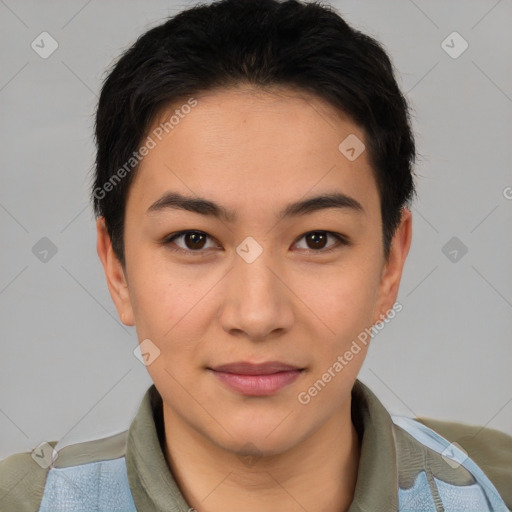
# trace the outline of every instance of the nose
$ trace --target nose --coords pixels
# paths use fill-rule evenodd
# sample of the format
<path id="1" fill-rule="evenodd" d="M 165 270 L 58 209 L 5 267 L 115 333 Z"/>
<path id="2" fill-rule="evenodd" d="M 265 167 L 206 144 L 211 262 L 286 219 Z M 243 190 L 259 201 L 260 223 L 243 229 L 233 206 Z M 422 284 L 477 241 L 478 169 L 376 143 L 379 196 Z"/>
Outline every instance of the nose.
<path id="1" fill-rule="evenodd" d="M 269 251 L 264 250 L 255 259 L 245 257 L 243 251 L 236 255 L 233 263 L 234 267 L 228 275 L 228 283 L 226 287 L 220 317 L 223 329 L 231 335 L 243 335 L 252 340 L 263 340 L 276 335 L 282 334 L 290 329 L 293 323 L 294 317 L 292 294 L 286 284 L 286 277 L 281 265 L 272 260 L 272 256 Z"/>

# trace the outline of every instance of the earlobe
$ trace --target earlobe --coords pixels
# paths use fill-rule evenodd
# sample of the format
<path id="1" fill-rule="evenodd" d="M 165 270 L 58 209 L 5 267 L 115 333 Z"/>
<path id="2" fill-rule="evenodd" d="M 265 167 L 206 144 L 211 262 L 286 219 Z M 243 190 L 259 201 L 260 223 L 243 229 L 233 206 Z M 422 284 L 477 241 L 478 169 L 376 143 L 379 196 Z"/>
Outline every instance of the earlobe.
<path id="1" fill-rule="evenodd" d="M 412 215 L 409 209 L 404 207 L 402 211 L 400 223 L 395 232 L 392 240 L 389 255 L 383 267 L 374 322 L 379 322 L 394 305 L 397 297 L 403 269 L 410 247 L 412 236 Z"/>
<path id="2" fill-rule="evenodd" d="M 109 234 L 103 217 L 99 217 L 96 222 L 97 234 L 97 251 L 104 270 L 108 288 L 113 301 L 121 321 L 126 325 L 131 326 L 135 325 L 133 312 L 131 304 L 128 286 L 125 274 L 125 270 L 114 252 Z"/>

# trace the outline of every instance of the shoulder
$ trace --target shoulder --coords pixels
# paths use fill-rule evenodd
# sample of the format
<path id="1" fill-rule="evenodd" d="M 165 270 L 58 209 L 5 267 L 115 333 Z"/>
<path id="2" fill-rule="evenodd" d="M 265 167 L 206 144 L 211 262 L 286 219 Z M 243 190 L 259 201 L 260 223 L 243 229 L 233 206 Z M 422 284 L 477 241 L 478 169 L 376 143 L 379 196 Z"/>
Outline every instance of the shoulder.
<path id="1" fill-rule="evenodd" d="M 37 512 L 41 509 L 55 511 L 64 509 L 66 504 L 71 502 L 75 505 L 85 505 L 90 497 L 81 491 L 81 487 L 91 489 L 103 484 L 101 480 L 107 474 L 112 481 L 108 483 L 123 487 L 127 505 L 126 510 L 131 510 L 124 460 L 128 431 L 100 439 L 69 445 L 56 452 L 56 441 L 41 444 L 31 452 L 13 454 L 0 462 L 0 512 Z M 79 482 L 84 485 L 75 485 Z"/>
<path id="2" fill-rule="evenodd" d="M 467 425 L 461 423 L 437 420 L 429 418 L 420 417 L 415 420 L 433 430 L 450 442 L 457 445 L 464 450 L 471 459 L 475 462 L 491 481 L 509 508 L 512 508 L 512 436 L 497 430 L 480 426 Z"/>
<path id="3" fill-rule="evenodd" d="M 39 452 L 35 449 L 33 452 L 19 453 L 14 454 L 0 461 L 0 511 L 5 512 L 38 512 L 43 495 L 49 468 L 45 463 L 41 464 L 37 462 L 38 458 L 42 460 L 49 455 L 44 453 L 43 447 Z M 46 451 L 52 451 L 52 449 L 58 442 L 49 442 Z"/>

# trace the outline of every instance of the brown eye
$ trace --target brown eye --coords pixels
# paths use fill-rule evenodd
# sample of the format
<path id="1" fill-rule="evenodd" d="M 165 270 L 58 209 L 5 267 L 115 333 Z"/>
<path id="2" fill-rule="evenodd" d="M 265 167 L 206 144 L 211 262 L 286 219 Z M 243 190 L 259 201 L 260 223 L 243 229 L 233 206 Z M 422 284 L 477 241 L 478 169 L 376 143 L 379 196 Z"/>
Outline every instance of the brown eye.
<path id="1" fill-rule="evenodd" d="M 303 235 L 300 240 L 306 240 L 306 247 L 299 247 L 311 252 L 325 253 L 344 245 L 349 245 L 348 240 L 342 235 L 327 231 L 313 231 Z M 335 243 L 328 245 L 327 244 L 329 238 L 335 239 Z"/>
<path id="2" fill-rule="evenodd" d="M 306 238 L 310 244 L 310 248 L 315 249 L 322 249 L 326 246 L 328 236 L 323 232 L 313 232 L 306 235 Z"/>
<path id="3" fill-rule="evenodd" d="M 202 253 L 203 251 L 210 236 L 203 232 L 197 231 L 182 231 L 184 232 L 177 233 L 168 237 L 164 240 L 165 245 L 169 245 L 172 250 L 187 252 L 195 252 Z M 175 242 L 181 239 L 181 243 L 179 244 Z"/>
<path id="4" fill-rule="evenodd" d="M 183 234 L 184 238 L 185 244 L 188 248 L 194 250 L 201 249 L 204 247 L 206 238 L 204 234 L 196 232 L 189 232 L 191 233 Z"/>

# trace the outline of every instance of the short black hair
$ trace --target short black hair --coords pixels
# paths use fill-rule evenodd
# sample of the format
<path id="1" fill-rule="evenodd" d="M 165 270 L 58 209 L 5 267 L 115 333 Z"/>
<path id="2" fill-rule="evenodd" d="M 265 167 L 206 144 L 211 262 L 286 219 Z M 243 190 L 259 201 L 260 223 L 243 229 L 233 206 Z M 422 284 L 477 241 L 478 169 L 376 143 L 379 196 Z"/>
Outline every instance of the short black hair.
<path id="1" fill-rule="evenodd" d="M 204 92 L 248 84 L 263 90 L 279 87 L 298 89 L 322 99 L 353 120 L 364 131 L 366 147 L 380 196 L 384 253 L 388 256 L 391 240 L 400 220 L 402 208 L 408 204 L 415 193 L 412 167 L 416 158 L 414 137 L 411 127 L 409 106 L 395 79 L 392 63 L 381 43 L 349 26 L 333 8 L 318 1 L 278 0 L 222 0 L 206 4 L 201 3 L 181 12 L 143 34 L 117 60 L 103 83 L 96 113 L 95 134 L 97 149 L 92 197 L 96 217 L 103 216 L 117 258 L 125 265 L 123 234 L 127 194 L 139 161 L 134 158 L 155 117 L 171 104 Z"/>

